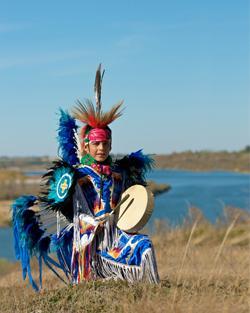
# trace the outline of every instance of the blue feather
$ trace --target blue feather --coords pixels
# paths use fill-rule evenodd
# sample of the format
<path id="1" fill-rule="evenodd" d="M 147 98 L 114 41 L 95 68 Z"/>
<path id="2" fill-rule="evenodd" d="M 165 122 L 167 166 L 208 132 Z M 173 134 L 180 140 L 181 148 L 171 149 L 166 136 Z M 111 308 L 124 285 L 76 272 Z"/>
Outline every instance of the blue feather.
<path id="1" fill-rule="evenodd" d="M 42 235 L 42 231 L 38 226 L 38 222 L 32 213 L 30 213 L 34 211 L 29 210 L 30 207 L 33 206 L 37 198 L 33 196 L 21 196 L 13 203 L 12 208 L 12 216 L 14 237 L 15 243 L 14 242 L 16 259 L 20 259 L 22 265 L 22 269 L 23 279 L 25 279 L 28 273 L 29 280 L 33 288 L 38 292 L 39 289 L 33 278 L 31 273 L 30 262 L 31 257 L 33 253 L 32 249 L 34 248 L 35 242 Z M 34 231 L 34 225 L 38 227 L 38 228 L 39 232 Z"/>
<path id="2" fill-rule="evenodd" d="M 149 155 L 144 154 L 142 153 L 142 149 L 139 150 L 135 152 L 133 152 L 129 155 L 129 159 L 132 161 L 136 160 L 138 162 L 138 166 L 141 167 L 142 172 L 143 170 L 143 175 L 146 175 L 147 172 L 152 170 L 154 166 L 154 159 Z"/>
<path id="3" fill-rule="evenodd" d="M 25 280 L 28 275 L 30 283 L 35 290 L 38 291 L 42 288 L 42 263 L 44 262 L 55 274 L 59 278 L 64 281 L 53 267 L 55 267 L 63 270 L 68 278 L 70 263 L 71 247 L 73 234 L 73 230 L 63 229 L 58 237 L 56 236 L 47 236 L 44 229 L 41 227 L 39 219 L 39 214 L 36 214 L 31 208 L 37 200 L 37 198 L 33 196 L 21 196 L 12 204 L 12 215 L 14 238 L 15 252 L 16 258 L 21 261 L 23 279 Z M 39 272 L 39 287 L 32 277 L 30 261 L 33 255 L 38 258 Z M 48 256 L 52 249 L 57 253 L 59 263 Z"/>
<path id="4" fill-rule="evenodd" d="M 60 109 L 60 117 L 59 122 L 58 135 L 59 149 L 58 149 L 60 157 L 65 161 L 71 165 L 74 165 L 79 164 L 79 159 L 77 155 L 77 143 L 75 138 L 75 134 L 77 130 L 78 126 L 76 124 L 75 119 L 70 116 L 67 112 Z"/>
<path id="5" fill-rule="evenodd" d="M 148 171 L 152 170 L 152 169 L 154 165 L 154 160 L 148 155 L 143 155 L 142 150 L 138 150 L 138 151 L 131 153 L 132 154 L 126 156 L 119 160 L 116 160 L 113 167 L 119 171 L 120 168 L 126 175 L 125 184 L 125 189 L 126 189 L 135 184 L 147 185 L 146 184 L 146 177 L 145 177 Z"/>

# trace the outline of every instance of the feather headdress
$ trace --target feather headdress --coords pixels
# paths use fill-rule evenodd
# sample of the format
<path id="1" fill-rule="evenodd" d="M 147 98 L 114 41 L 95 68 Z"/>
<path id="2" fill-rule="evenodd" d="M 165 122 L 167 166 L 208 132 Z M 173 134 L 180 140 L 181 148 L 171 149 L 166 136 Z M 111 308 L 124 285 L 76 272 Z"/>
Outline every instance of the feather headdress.
<path id="1" fill-rule="evenodd" d="M 116 119 L 122 115 L 121 107 L 124 101 L 122 101 L 113 106 L 108 112 L 102 112 L 101 93 L 102 81 L 104 73 L 101 69 L 101 63 L 97 69 L 94 88 L 95 94 L 96 106 L 95 108 L 93 104 L 90 100 L 86 100 L 84 104 L 78 100 L 77 105 L 73 108 L 72 112 L 74 117 L 75 118 L 88 125 L 92 128 L 105 128 Z"/>

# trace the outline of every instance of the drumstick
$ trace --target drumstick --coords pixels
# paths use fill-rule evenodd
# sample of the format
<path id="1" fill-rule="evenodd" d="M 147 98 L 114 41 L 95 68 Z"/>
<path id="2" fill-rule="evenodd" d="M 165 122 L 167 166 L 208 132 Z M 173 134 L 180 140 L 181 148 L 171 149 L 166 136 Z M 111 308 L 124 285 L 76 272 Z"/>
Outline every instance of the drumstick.
<path id="1" fill-rule="evenodd" d="M 107 221 L 109 217 L 114 214 L 117 209 L 131 196 L 128 193 L 125 197 L 120 200 L 120 201 L 113 210 L 112 212 L 107 215 L 103 218 L 98 219 L 98 218 L 96 219 L 101 221 L 99 222 L 102 223 L 106 221 L 106 219 Z M 132 200 L 133 202 L 133 199 Z"/>
<path id="2" fill-rule="evenodd" d="M 118 208 L 127 200 L 130 196 L 128 193 L 125 197 L 120 200 L 120 201 L 113 210 L 110 214 L 110 215 L 113 214 L 114 214 L 114 213 L 117 209 Z"/>
<path id="3" fill-rule="evenodd" d="M 127 206 L 122 213 L 121 216 L 118 217 L 118 222 L 126 212 L 127 210 L 133 202 L 134 200 L 134 198 L 132 198 L 129 202 Z"/>

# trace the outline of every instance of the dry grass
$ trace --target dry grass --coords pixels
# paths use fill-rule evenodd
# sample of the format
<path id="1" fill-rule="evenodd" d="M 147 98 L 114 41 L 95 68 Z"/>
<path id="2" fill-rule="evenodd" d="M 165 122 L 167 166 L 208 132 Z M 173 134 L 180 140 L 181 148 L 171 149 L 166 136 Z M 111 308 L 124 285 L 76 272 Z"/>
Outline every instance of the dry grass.
<path id="1" fill-rule="evenodd" d="M 0 200 L 0 227 L 5 227 L 10 225 L 11 216 L 11 212 L 10 207 L 11 209 L 11 202 L 13 201 L 7 200 Z"/>
<path id="2" fill-rule="evenodd" d="M 119 281 L 93 281 L 84 283 L 78 286 L 65 286 L 46 271 L 43 291 L 37 295 L 26 282 L 22 281 L 19 265 L 15 264 L 10 264 L 2 268 L 10 268 L 3 273 L 0 263 L 0 271 L 2 275 L 0 279 L 0 312 L 31 312 L 35 313 L 52 312 L 135 312 L 139 313 L 166 312 L 186 313 L 190 312 L 237 313 L 249 312 L 249 269 L 250 264 L 249 257 L 249 230 L 250 222 L 248 214 L 242 212 L 237 216 L 238 212 L 228 215 L 230 220 L 216 225 L 212 225 L 205 221 L 197 211 L 183 226 L 174 229 L 161 222 L 157 223 L 155 233 L 152 237 L 155 247 L 161 281 L 161 285 L 151 285 L 143 283 L 133 285 Z"/>
<path id="3" fill-rule="evenodd" d="M 18 197 L 23 194 L 38 194 L 40 188 L 39 186 L 41 178 L 39 176 L 29 177 L 26 176 L 19 170 L 0 169 L 0 200 L 11 200 Z"/>

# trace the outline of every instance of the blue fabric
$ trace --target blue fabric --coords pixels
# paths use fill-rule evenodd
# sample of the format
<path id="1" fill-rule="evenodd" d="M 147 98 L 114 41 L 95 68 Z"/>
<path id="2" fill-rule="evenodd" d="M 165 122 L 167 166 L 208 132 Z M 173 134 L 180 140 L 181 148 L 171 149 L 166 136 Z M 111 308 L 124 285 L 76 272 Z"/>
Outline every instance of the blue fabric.
<path id="1" fill-rule="evenodd" d="M 103 210 L 94 213 L 96 218 L 111 211 L 110 201 L 114 207 L 120 198 L 122 191 L 122 179 L 118 180 L 113 179 L 111 176 L 107 177 L 103 177 L 93 169 L 86 165 L 78 169 L 78 177 L 87 177 L 92 182 L 86 190 L 86 185 L 83 185 L 83 190 L 91 208 L 93 208 L 95 202 L 100 200 L 97 190 L 100 194 L 100 188 L 102 188 L 101 200 L 104 205 Z M 152 247 L 152 243 L 146 235 L 138 234 L 128 234 L 123 231 L 119 230 L 118 244 L 115 248 L 108 251 L 97 251 L 100 255 L 108 259 L 121 263 L 129 265 L 141 265 L 142 257 L 144 252 Z M 139 163 L 144 172 L 151 167 L 152 160 L 148 157 L 142 154 L 141 150 L 129 155 L 130 161 L 137 159 L 137 163 Z M 112 203 L 113 195 L 114 191 L 116 195 L 116 203 Z M 111 186 L 112 188 L 112 195 L 111 192 Z"/>
<path id="2" fill-rule="evenodd" d="M 142 260 L 142 256 L 144 252 L 152 247 L 152 244 L 148 236 L 141 234 L 128 234 L 123 231 L 119 230 L 119 234 L 118 245 L 115 249 L 111 249 L 107 251 L 99 251 L 99 254 L 104 257 L 113 261 L 124 264 L 140 266 Z M 113 252 L 116 248 L 117 256 L 115 257 L 113 256 Z"/>
<path id="3" fill-rule="evenodd" d="M 112 176 L 102 176 L 89 166 L 85 165 L 77 170 L 78 171 L 78 175 L 79 177 L 83 177 L 88 176 L 89 180 L 91 180 L 93 184 L 91 187 L 86 190 L 84 190 L 85 186 L 83 186 L 83 192 L 85 192 L 85 195 L 89 202 L 89 206 L 93 211 L 95 217 L 99 217 L 107 213 L 111 212 L 111 203 L 110 205 L 111 197 L 111 188 L 113 183 L 112 178 Z M 96 203 L 100 203 L 101 204 L 101 208 L 100 209 L 96 208 Z M 100 196 L 100 192 L 101 194 L 101 199 Z"/>

